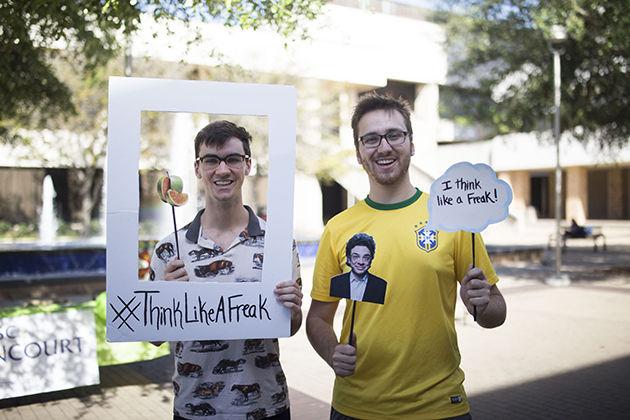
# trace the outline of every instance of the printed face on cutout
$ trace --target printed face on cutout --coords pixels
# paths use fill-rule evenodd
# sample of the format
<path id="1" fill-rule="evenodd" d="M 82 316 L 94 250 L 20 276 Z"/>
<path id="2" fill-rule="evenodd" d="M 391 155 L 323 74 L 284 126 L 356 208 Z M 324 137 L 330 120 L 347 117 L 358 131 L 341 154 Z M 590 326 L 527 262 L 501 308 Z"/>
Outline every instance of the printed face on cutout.
<path id="1" fill-rule="evenodd" d="M 351 249 L 348 264 L 356 275 L 361 276 L 365 274 L 369 269 L 371 265 L 372 260 L 372 256 L 369 249 L 365 246 L 361 245 L 357 245 Z"/>
<path id="2" fill-rule="evenodd" d="M 383 185 L 391 185 L 400 181 L 407 175 L 411 157 L 414 153 L 414 147 L 409 134 L 406 139 L 401 145 L 391 146 L 384 138 L 378 147 L 371 149 L 366 148 L 360 140 L 356 153 L 358 163 L 362 165 L 371 180 Z M 358 133 L 359 137 L 372 133 L 383 135 L 393 130 L 407 131 L 403 116 L 396 110 L 375 110 L 365 114 L 358 122 Z"/>
<path id="3" fill-rule="evenodd" d="M 248 175 L 251 167 L 251 161 L 248 159 L 236 168 L 229 167 L 224 161 L 220 163 L 218 167 L 211 169 L 206 168 L 202 162 L 195 162 L 195 172 L 198 178 L 202 180 L 207 198 L 209 197 L 214 200 L 221 201 L 241 200 L 241 191 L 245 176 Z M 242 143 L 238 138 L 232 137 L 226 143 L 219 147 L 215 145 L 210 146 L 202 144 L 199 150 L 199 156 L 204 156 L 209 154 L 218 156 L 223 158 L 231 154 L 245 154 Z"/>

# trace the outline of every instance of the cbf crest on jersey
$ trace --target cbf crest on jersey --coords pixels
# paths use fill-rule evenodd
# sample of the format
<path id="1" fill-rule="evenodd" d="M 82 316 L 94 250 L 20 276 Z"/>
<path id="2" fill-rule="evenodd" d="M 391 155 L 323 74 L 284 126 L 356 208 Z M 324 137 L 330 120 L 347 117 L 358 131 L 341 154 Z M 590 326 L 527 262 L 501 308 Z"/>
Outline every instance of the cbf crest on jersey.
<path id="1" fill-rule="evenodd" d="M 428 253 L 436 249 L 438 245 L 438 233 L 436 230 L 428 229 L 425 225 L 415 231 L 416 237 L 416 243 L 419 248 Z"/>

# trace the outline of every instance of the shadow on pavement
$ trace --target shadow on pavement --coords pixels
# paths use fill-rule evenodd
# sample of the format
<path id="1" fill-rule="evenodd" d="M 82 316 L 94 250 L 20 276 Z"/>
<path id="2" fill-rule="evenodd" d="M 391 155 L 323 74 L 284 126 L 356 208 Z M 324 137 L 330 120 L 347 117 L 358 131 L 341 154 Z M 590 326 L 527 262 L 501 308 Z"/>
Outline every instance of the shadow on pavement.
<path id="1" fill-rule="evenodd" d="M 628 419 L 630 415 L 630 355 L 600 364 L 549 377 L 483 393 L 469 396 L 474 419 L 512 419 L 516 420 L 535 419 Z M 156 411 L 163 414 L 170 413 L 172 402 L 168 367 L 172 367 L 170 355 L 155 360 L 126 365 L 101 367 L 102 385 L 9 399 L 0 401 L 0 408 L 6 408 L 11 412 L 20 406 L 45 403 L 51 409 L 56 406 L 67 414 L 58 418 L 80 419 L 86 416 L 92 418 L 95 413 L 121 413 L 115 408 L 119 404 L 124 407 L 121 393 L 129 393 L 120 386 L 135 385 L 140 388 L 139 398 L 149 397 L 162 389 L 161 398 L 151 400 L 150 404 L 157 404 Z M 290 393 L 293 418 L 306 420 L 327 418 L 330 408 L 328 404 L 291 388 Z M 78 402 L 71 403 L 64 400 L 78 399 Z M 143 375 L 139 371 L 149 374 L 152 379 Z"/>
<path id="2" fill-rule="evenodd" d="M 492 419 L 509 419 L 513 420 L 528 419 L 626 419 L 630 418 L 630 356 L 600 364 L 529 382 L 476 395 L 468 395 L 472 409 L 471 414 L 475 420 Z"/>
<path id="3" fill-rule="evenodd" d="M 141 399 L 150 398 L 150 402 L 137 401 L 138 405 L 157 404 L 161 407 L 153 407 L 161 414 L 170 413 L 172 409 L 172 389 L 171 380 L 173 372 L 173 355 L 168 355 L 152 360 L 120 365 L 104 366 L 99 368 L 101 383 L 98 385 L 0 400 L 0 409 L 7 409 L 11 411 L 22 406 L 35 405 L 60 408 L 64 418 L 80 419 L 86 416 L 96 417 L 100 418 L 103 409 L 111 411 L 114 419 L 127 406 L 123 394 L 129 392 L 121 387 L 134 386 L 138 391 L 136 395 Z M 330 405 L 294 389 L 290 388 L 290 397 L 292 414 L 296 418 L 308 420 L 328 418 L 330 410 Z M 148 418 L 151 416 L 141 416 L 140 418 Z M 19 416 L 18 412 L 14 413 Z"/>
<path id="4" fill-rule="evenodd" d="M 80 399 L 86 409 L 95 404 L 108 406 L 108 400 L 112 400 L 115 396 L 117 387 L 133 385 L 144 386 L 153 390 L 170 387 L 173 367 L 172 356 L 169 355 L 152 360 L 119 365 L 103 366 L 99 367 L 100 384 L 96 385 L 19 397 L 0 400 L 0 409 L 40 403 L 45 403 L 74 398 Z"/>

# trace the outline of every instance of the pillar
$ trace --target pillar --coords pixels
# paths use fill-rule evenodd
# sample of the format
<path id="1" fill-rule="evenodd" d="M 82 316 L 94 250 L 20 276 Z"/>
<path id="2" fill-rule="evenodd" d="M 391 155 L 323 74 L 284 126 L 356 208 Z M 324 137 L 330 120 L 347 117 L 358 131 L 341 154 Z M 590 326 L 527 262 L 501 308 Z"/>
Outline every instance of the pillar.
<path id="1" fill-rule="evenodd" d="M 614 168 L 608 171 L 608 210 L 607 219 L 623 219 L 623 180 L 621 168 Z"/>
<path id="2" fill-rule="evenodd" d="M 588 200 L 587 175 L 587 171 L 585 167 L 570 167 L 566 169 L 566 217 L 568 221 L 575 219 L 578 224 L 584 224 L 586 220 L 586 208 Z"/>

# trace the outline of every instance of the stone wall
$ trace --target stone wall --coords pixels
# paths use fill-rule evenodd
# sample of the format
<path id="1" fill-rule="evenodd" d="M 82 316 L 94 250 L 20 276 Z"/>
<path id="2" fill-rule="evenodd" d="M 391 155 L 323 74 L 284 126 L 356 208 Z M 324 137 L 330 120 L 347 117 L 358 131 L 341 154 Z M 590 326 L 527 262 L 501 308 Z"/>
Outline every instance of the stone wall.
<path id="1" fill-rule="evenodd" d="M 578 224 L 583 225 L 586 220 L 586 205 L 588 201 L 587 174 L 587 169 L 584 167 L 571 167 L 566 170 L 567 181 L 566 184 L 567 188 L 566 195 L 566 206 L 567 210 L 566 219 L 569 220 L 575 219 Z"/>

